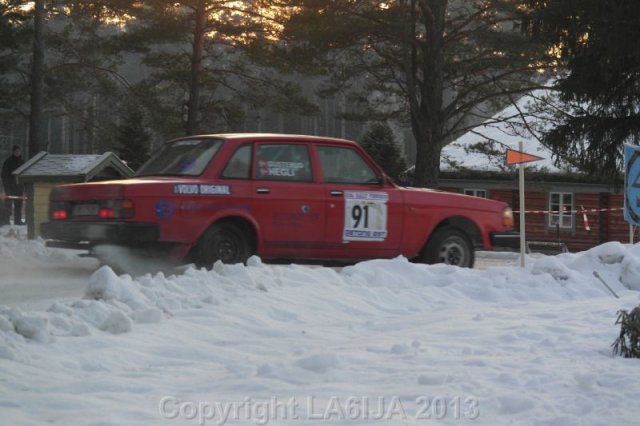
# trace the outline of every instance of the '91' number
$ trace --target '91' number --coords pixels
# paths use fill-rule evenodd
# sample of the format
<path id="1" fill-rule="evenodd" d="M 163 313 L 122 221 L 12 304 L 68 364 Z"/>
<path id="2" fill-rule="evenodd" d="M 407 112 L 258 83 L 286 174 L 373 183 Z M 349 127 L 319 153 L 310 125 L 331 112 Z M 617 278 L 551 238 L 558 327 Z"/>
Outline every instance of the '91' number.
<path id="1" fill-rule="evenodd" d="M 353 206 L 351 214 L 352 218 L 355 222 L 353 228 L 358 228 L 362 220 L 364 219 L 364 223 L 363 228 L 368 228 L 368 218 L 369 206 L 362 207 L 358 205 Z"/>

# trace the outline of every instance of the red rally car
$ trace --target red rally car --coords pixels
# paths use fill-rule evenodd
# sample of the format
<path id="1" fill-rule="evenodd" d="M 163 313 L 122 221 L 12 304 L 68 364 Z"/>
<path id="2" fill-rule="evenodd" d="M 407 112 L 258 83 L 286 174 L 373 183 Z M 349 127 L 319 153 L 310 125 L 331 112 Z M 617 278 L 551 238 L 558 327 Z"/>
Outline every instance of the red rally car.
<path id="1" fill-rule="evenodd" d="M 187 137 L 167 142 L 131 179 L 59 186 L 50 195 L 50 221 L 41 225 L 41 231 L 50 246 L 93 249 L 96 245 L 111 244 L 208 267 L 218 260 L 228 263 L 242 262 L 255 253 L 264 259 L 311 260 L 326 262 L 348 262 L 376 258 L 390 258 L 400 255 L 426 263 L 441 263 L 470 267 L 474 264 L 474 249 L 511 244 L 515 234 L 511 233 L 513 222 L 512 210 L 502 202 L 432 190 L 400 187 L 390 180 L 358 144 L 346 140 L 306 136 L 259 134 L 223 134 Z"/>

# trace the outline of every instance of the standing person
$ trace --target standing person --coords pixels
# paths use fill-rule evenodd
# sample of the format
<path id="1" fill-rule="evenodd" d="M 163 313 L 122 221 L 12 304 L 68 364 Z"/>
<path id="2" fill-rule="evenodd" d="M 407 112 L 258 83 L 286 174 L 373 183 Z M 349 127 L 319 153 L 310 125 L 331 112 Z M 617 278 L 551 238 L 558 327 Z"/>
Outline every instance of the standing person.
<path id="1" fill-rule="evenodd" d="M 11 174 L 22 165 L 24 164 L 24 160 L 22 158 L 22 151 L 20 145 L 14 145 L 12 149 L 12 155 L 3 162 L 1 174 L 5 195 L 6 196 L 14 196 L 23 197 L 23 187 L 17 183 L 15 177 Z M 5 202 L 7 221 L 12 212 L 12 205 L 13 207 L 13 216 L 15 225 L 22 225 L 22 200 L 7 198 Z"/>

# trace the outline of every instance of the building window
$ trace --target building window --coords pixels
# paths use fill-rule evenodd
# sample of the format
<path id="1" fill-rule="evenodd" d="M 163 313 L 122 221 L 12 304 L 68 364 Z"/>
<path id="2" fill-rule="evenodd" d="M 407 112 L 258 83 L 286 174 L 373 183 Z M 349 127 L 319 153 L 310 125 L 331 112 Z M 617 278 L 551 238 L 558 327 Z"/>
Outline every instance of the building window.
<path id="1" fill-rule="evenodd" d="M 483 198 L 487 198 L 487 191 L 484 189 L 464 189 L 464 194 L 466 195 L 478 197 Z"/>
<path id="2" fill-rule="evenodd" d="M 553 192 L 549 194 L 549 226 L 552 227 L 568 228 L 573 228 L 574 214 L 572 213 L 574 201 L 574 193 Z"/>

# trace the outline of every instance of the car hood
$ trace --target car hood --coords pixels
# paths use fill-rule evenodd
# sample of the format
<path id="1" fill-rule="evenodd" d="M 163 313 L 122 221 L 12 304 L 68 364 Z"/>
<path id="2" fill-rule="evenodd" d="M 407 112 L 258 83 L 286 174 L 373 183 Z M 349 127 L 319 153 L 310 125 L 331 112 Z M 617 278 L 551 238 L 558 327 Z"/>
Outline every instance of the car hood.
<path id="1" fill-rule="evenodd" d="M 401 187 L 406 203 L 418 205 L 424 204 L 448 206 L 454 208 L 463 208 L 469 210 L 500 212 L 509 206 L 505 202 L 466 195 L 425 188 Z"/>

